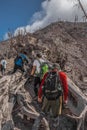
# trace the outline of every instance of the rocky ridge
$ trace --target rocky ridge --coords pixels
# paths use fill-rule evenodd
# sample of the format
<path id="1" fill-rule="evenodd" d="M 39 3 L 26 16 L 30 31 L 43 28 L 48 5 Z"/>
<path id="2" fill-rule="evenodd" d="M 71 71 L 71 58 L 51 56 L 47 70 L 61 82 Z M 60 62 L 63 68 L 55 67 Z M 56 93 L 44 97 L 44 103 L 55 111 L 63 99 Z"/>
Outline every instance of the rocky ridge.
<path id="1" fill-rule="evenodd" d="M 33 34 L 28 34 L 24 36 L 20 35 L 14 38 L 9 39 L 11 40 L 3 41 L 0 45 L 0 54 L 1 56 L 4 55 L 8 58 L 7 72 L 5 73 L 9 74 L 7 73 L 12 70 L 13 66 L 13 61 L 16 54 L 16 53 L 22 49 L 26 50 L 28 55 L 30 59 L 33 59 L 33 55 L 39 51 L 40 52 L 43 54 L 43 58 L 44 58 L 52 62 L 54 62 L 59 63 L 62 69 L 63 70 L 67 73 L 68 77 L 77 85 L 86 96 L 87 92 L 87 71 L 86 73 L 87 67 L 87 52 L 86 54 L 87 46 L 87 39 L 86 28 L 87 24 L 85 23 L 80 23 L 76 24 L 72 23 L 68 23 L 58 22 L 60 23 L 56 23 L 52 24 L 45 28 L 36 32 Z M 8 104 L 5 103 L 8 102 L 9 98 L 10 91 L 13 92 L 19 92 L 23 95 L 24 99 L 23 103 L 25 104 L 32 100 L 31 96 L 27 97 L 28 99 L 25 98 L 27 93 L 21 86 L 23 86 L 25 81 L 25 79 L 21 80 L 23 79 L 20 80 L 20 76 L 19 74 L 17 75 L 18 74 L 11 76 L 10 74 L 8 77 L 8 75 L 0 79 L 1 84 L 0 85 L 0 109 L 1 107 L 0 116 L 1 116 L 0 119 L 1 126 L 3 126 L 6 120 L 7 121 L 8 120 L 7 117 L 12 119 L 12 115 L 11 117 L 9 116 L 10 114 L 8 110 L 9 109 L 5 110 L 8 108 Z M 64 117 L 63 122 L 64 120 L 64 127 L 67 129 L 68 128 L 71 130 L 75 129 L 76 127 L 76 122 L 72 123 L 73 122 L 73 118 L 69 125 L 71 126 L 66 125 L 69 120 L 68 118 Z M 19 124 L 17 122 L 19 115 L 22 116 L 20 112 L 19 113 L 16 118 L 13 114 L 15 124 L 17 125 L 17 128 L 14 128 L 18 130 L 18 126 L 21 130 L 25 129 L 27 130 L 28 128 L 24 126 L 21 125 L 23 125 L 21 121 Z M 6 115 L 4 112 L 4 111 L 6 110 Z M 31 126 L 27 126 L 30 128 L 31 130 Z M 5 130 L 5 128 L 1 127 L 4 128 L 1 130 Z M 5 101 L 5 97 L 7 97 L 6 99 Z M 60 127 L 63 128 L 63 126 Z M 18 84 L 18 89 L 17 87 Z M 19 96 L 20 98 L 20 93 Z M 65 122 L 66 119 L 66 124 Z M 6 86 L 6 90 L 5 88 Z"/>
<path id="2" fill-rule="evenodd" d="M 38 31 L 33 34 L 28 34 L 24 36 L 20 35 L 14 38 L 12 38 L 9 40 L 5 41 L 0 44 L 0 53 L 2 56 L 3 52 L 5 56 L 6 54 L 8 58 L 11 58 L 15 56 L 16 52 L 23 48 L 24 49 L 27 51 L 29 57 L 31 57 L 32 51 L 36 53 L 39 51 L 43 54 L 45 58 L 52 62 L 54 62 L 59 63 L 61 67 L 75 83 L 80 88 L 84 91 L 84 89 L 85 87 L 86 89 L 87 77 L 87 71 L 86 73 L 87 67 L 87 31 L 86 26 L 87 28 L 87 23 L 78 23 L 62 22 L 58 22 L 50 25 L 43 29 Z M 86 90 L 85 88 L 85 92 L 86 92 Z"/>

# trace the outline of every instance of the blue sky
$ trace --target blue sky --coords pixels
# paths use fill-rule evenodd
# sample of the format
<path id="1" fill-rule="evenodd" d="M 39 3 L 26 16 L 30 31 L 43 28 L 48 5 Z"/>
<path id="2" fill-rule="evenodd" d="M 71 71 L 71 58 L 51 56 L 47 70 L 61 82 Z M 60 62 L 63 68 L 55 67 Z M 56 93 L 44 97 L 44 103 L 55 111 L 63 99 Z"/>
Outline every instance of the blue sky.
<path id="1" fill-rule="evenodd" d="M 74 0 L 0 0 L 0 40 L 4 39 L 8 39 L 8 35 L 7 34 L 8 30 L 10 30 L 14 32 L 14 36 L 16 36 L 21 29 L 22 34 L 26 28 L 26 32 L 30 32 L 31 33 L 37 31 L 37 30 L 45 27 L 50 24 L 59 20 L 67 21 L 71 21 L 73 22 L 75 18 L 75 16 L 78 16 L 78 21 L 81 22 L 85 21 L 85 19 L 84 14 L 79 5 L 78 1 Z M 87 0 L 81 0 L 83 6 L 86 12 L 87 12 Z M 77 5 L 79 6 L 74 6 Z"/>
<path id="2" fill-rule="evenodd" d="M 32 16 L 35 12 L 39 11 L 41 7 L 41 2 L 44 0 L 0 0 L 0 39 L 1 41 L 6 32 L 8 32 L 8 29 L 13 30 L 14 30 L 18 27 L 28 25 L 26 24 L 30 24 L 30 20 Z"/>

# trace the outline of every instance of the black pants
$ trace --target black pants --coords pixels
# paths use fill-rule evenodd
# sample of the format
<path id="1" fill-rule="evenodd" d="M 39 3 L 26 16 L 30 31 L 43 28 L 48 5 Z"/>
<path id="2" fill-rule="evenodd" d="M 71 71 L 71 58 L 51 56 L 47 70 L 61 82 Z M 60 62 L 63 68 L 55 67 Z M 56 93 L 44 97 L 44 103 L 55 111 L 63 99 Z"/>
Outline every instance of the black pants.
<path id="1" fill-rule="evenodd" d="M 25 72 L 24 68 L 25 67 L 16 65 L 15 64 L 14 69 L 12 73 L 15 73 L 18 69 L 22 71 L 23 72 Z"/>
<path id="2" fill-rule="evenodd" d="M 1 72 L 3 76 L 4 74 L 6 69 L 2 66 L 1 67 Z"/>
<path id="3" fill-rule="evenodd" d="M 34 82 L 34 90 L 36 97 L 38 94 L 38 89 L 40 85 L 41 81 L 40 82 L 40 77 L 35 77 Z"/>

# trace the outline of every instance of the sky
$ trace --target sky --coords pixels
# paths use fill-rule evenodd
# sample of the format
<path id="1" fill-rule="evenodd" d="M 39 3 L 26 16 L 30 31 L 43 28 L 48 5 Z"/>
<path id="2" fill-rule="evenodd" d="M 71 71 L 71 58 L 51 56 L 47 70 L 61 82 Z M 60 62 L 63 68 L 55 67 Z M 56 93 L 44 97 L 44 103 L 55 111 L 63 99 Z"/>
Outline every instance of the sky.
<path id="1" fill-rule="evenodd" d="M 74 21 L 75 15 L 78 15 L 78 20 L 81 22 L 83 19 L 84 14 L 83 13 L 81 9 L 78 5 L 77 0 L 0 0 L 0 39 L 6 39 L 8 38 L 7 33 L 9 30 L 13 31 L 15 37 L 18 34 L 19 30 L 23 30 L 21 32 L 23 33 L 26 28 L 26 32 L 34 32 L 39 29 L 43 28 L 50 24 L 50 23 L 55 22 L 59 20 L 68 21 Z M 87 11 L 87 0 L 81 0 L 81 1 L 83 5 L 85 10 Z"/>
<path id="2" fill-rule="evenodd" d="M 2 39 L 6 32 L 8 32 L 8 30 L 11 30 L 12 31 L 17 29 L 18 27 L 25 26 L 31 23 L 31 18 L 34 13 L 40 10 L 41 6 L 40 6 L 42 1 L 44 0 L 0 0 L 0 40 Z"/>

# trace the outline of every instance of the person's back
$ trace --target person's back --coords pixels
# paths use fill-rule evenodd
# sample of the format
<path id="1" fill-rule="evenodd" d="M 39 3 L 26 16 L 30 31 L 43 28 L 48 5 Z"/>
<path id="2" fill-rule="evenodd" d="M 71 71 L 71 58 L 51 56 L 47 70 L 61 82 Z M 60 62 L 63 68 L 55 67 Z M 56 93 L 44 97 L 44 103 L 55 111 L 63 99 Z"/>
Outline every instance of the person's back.
<path id="1" fill-rule="evenodd" d="M 58 68 L 53 68 L 53 70 L 50 70 L 52 71 L 46 73 L 43 78 L 41 83 L 40 86 L 38 93 L 38 102 L 42 102 L 42 97 L 44 97 L 43 102 L 42 111 L 47 112 L 45 113 L 50 112 L 50 108 L 51 109 L 53 117 L 58 117 L 59 114 L 60 116 L 62 109 L 62 103 L 63 97 L 62 99 L 63 91 L 66 91 L 63 93 L 67 93 L 65 94 L 64 95 L 64 100 L 67 101 L 68 89 L 67 81 L 66 78 L 66 74 L 64 72 L 60 72 L 56 69 Z M 52 73 L 54 72 L 54 76 L 52 76 L 49 75 Z M 55 73 L 57 73 L 56 77 L 55 74 Z M 53 79 L 52 77 L 53 77 L 55 78 Z"/>
<path id="2" fill-rule="evenodd" d="M 7 61 L 4 59 L 1 60 L 1 64 L 6 70 Z"/>
<path id="3" fill-rule="evenodd" d="M 22 70 L 20 71 L 25 72 L 24 65 L 25 62 L 28 63 L 28 58 L 25 54 L 21 53 L 18 53 L 14 61 L 14 69 L 12 73 L 12 74 L 16 72 L 17 69 Z"/>
<path id="4" fill-rule="evenodd" d="M 6 70 L 7 62 L 4 57 L 1 61 L 1 72 L 3 76 L 5 72 Z"/>
<path id="5" fill-rule="evenodd" d="M 36 58 L 33 63 L 32 71 L 31 72 L 31 77 L 33 75 L 35 77 L 34 84 L 34 88 L 35 94 L 37 97 L 38 91 L 38 90 L 41 80 L 41 74 L 40 73 L 41 69 L 41 65 L 44 61 L 42 58 L 41 54 L 37 54 L 36 57 Z"/>
<path id="6" fill-rule="evenodd" d="M 47 76 L 45 80 L 44 87 L 44 94 L 48 100 L 57 100 L 55 99 L 60 98 L 58 97 L 62 95 L 62 90 L 63 92 L 62 87 L 62 86 L 58 73 L 54 71 L 51 71 L 47 73 Z"/>
<path id="7" fill-rule="evenodd" d="M 23 62 L 22 57 L 17 55 L 17 56 L 14 61 L 15 63 L 15 65 L 22 66 L 23 66 Z"/>
<path id="8" fill-rule="evenodd" d="M 23 62 L 27 62 L 28 64 L 28 58 L 26 54 L 25 52 L 25 54 L 21 53 L 20 52 L 20 57 L 22 57 Z"/>
<path id="9" fill-rule="evenodd" d="M 35 59 L 33 65 L 34 66 L 36 67 L 35 74 L 34 75 L 38 77 L 39 75 L 40 77 L 41 65 L 44 61 L 43 59 L 39 58 L 40 59 Z"/>

